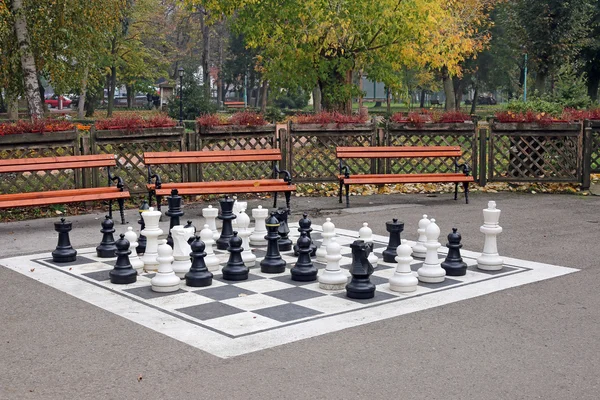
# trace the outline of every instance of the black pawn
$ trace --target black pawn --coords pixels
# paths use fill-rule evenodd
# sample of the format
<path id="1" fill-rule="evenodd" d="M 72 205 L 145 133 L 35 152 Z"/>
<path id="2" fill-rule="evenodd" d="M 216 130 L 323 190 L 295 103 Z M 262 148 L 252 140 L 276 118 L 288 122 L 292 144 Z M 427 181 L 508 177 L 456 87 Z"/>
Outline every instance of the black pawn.
<path id="1" fill-rule="evenodd" d="M 278 231 L 280 225 L 279 221 L 276 217 L 274 211 L 265 222 L 267 234 L 264 238 L 267 240 L 267 249 L 265 257 L 260 261 L 261 272 L 266 273 L 281 273 L 285 271 L 286 266 L 286 262 L 280 255 L 278 242 L 280 237 Z"/>
<path id="2" fill-rule="evenodd" d="M 130 243 L 124 236 L 124 234 L 120 234 L 120 239 L 116 241 L 116 251 L 117 259 L 114 267 L 109 273 L 111 283 L 116 284 L 127 284 L 136 282 L 137 278 L 137 271 L 132 266 L 128 257 L 131 252 L 129 249 Z"/>
<path id="3" fill-rule="evenodd" d="M 448 242 L 446 245 L 448 248 L 448 253 L 446 259 L 441 263 L 441 267 L 446 271 L 446 275 L 451 276 L 462 276 L 466 275 L 467 265 L 463 260 L 460 253 L 460 248 L 462 248 L 461 239 L 461 235 L 458 233 L 456 228 L 452 228 L 452 232 L 448 236 Z"/>
<path id="4" fill-rule="evenodd" d="M 222 228 L 220 237 L 216 241 L 217 249 L 223 250 L 227 250 L 229 246 L 230 239 L 232 238 L 233 234 L 232 220 L 237 218 L 236 217 L 233 212 L 234 199 L 230 198 L 227 195 L 225 198 L 220 200 L 220 204 L 221 212 L 217 218 L 223 221 L 222 224 Z"/>
<path id="5" fill-rule="evenodd" d="M 76 261 L 77 252 L 72 246 L 70 242 L 69 233 L 72 229 L 72 222 L 66 222 L 65 218 L 61 218 L 60 222 L 54 222 L 55 229 L 58 233 L 58 241 L 56 249 L 52 253 L 52 257 L 54 262 L 59 263 L 63 263 Z"/>
<path id="6" fill-rule="evenodd" d="M 188 244 L 191 246 L 192 243 L 194 242 L 196 233 L 197 231 L 196 227 L 193 225 L 191 220 L 188 220 L 186 226 L 185 224 L 184 229 L 191 228 L 193 228 L 194 234 L 195 235 L 190 236 L 190 238 L 188 240 Z"/>
<path id="7" fill-rule="evenodd" d="M 164 213 L 170 217 L 170 222 L 169 233 L 167 239 L 167 244 L 173 248 L 173 240 L 171 230 L 174 226 L 180 225 L 180 217 L 184 215 L 181 207 L 182 203 L 182 197 L 178 193 L 178 189 L 172 189 L 171 195 L 167 197 L 168 203 L 168 210 Z"/>
<path id="8" fill-rule="evenodd" d="M 140 218 L 137 222 L 140 224 L 140 234 L 138 237 L 138 245 L 136 249 L 136 254 L 141 255 L 145 253 L 147 238 L 143 235 L 141 233 L 145 228 L 145 223 L 142 217 L 142 213 L 150 209 L 147 200 L 143 200 L 138 211 L 139 211 Z"/>
<path id="9" fill-rule="evenodd" d="M 382 252 L 383 256 L 383 261 L 390 263 L 396 263 L 395 258 L 397 255 L 396 249 L 401 243 L 401 238 L 400 234 L 404 228 L 404 222 L 398 222 L 398 219 L 395 218 L 391 221 L 386 222 L 386 230 L 390 233 L 388 247 Z"/>
<path id="10" fill-rule="evenodd" d="M 101 258 L 111 258 L 115 256 L 115 252 L 117 249 L 113 235 L 115 231 L 114 227 L 114 223 L 107 214 L 102 224 L 101 232 L 103 233 L 102 243 L 96 248 L 97 252 L 97 256 Z"/>
<path id="11" fill-rule="evenodd" d="M 293 244 L 292 240 L 288 238 L 290 231 L 288 226 L 288 222 L 289 209 L 285 208 L 279 208 L 276 213 L 275 216 L 279 222 L 278 233 L 280 237 L 278 243 L 279 251 L 288 251 L 292 250 L 292 246 Z"/>
<path id="12" fill-rule="evenodd" d="M 355 299 L 369 299 L 374 297 L 376 288 L 374 284 L 370 280 L 370 276 L 374 270 L 372 265 L 368 260 L 368 256 L 371 251 L 371 247 L 369 243 L 366 243 L 362 240 L 355 240 L 350 246 L 352 250 L 352 264 L 350 268 L 351 280 L 346 286 L 346 291 L 347 297 Z"/>
<path id="13" fill-rule="evenodd" d="M 311 226 L 312 222 L 308 217 L 308 213 L 303 213 L 303 217 L 299 221 L 299 226 L 298 231 L 301 233 L 306 232 L 310 240 L 311 238 L 311 254 L 310 252 L 311 257 L 316 257 L 316 251 L 317 247 L 312 241 L 311 234 L 312 230 Z M 294 255 L 299 256 L 298 248 L 296 243 L 293 248 L 294 250 Z"/>
<path id="14" fill-rule="evenodd" d="M 224 280 L 237 281 L 246 280 L 248 279 L 249 269 L 245 265 L 241 256 L 243 250 L 242 245 L 242 239 L 237 236 L 237 232 L 234 232 L 231 238 L 227 249 L 230 253 L 229 259 L 226 265 L 222 270 L 222 277 Z"/>
<path id="15" fill-rule="evenodd" d="M 312 250 L 310 249 L 311 241 L 306 232 L 302 232 L 300 237 L 297 242 L 298 250 L 299 254 L 298 259 L 294 267 L 291 268 L 291 279 L 295 281 L 300 281 L 304 282 L 317 280 L 318 269 L 313 265 L 310 254 Z"/>
<path id="16" fill-rule="evenodd" d="M 190 256 L 192 259 L 192 264 L 190 270 L 185 275 L 186 285 L 192 287 L 204 287 L 212 285 L 213 274 L 208 270 L 204 260 L 207 254 L 205 251 L 205 243 L 201 241 L 197 236 L 192 243 Z"/>

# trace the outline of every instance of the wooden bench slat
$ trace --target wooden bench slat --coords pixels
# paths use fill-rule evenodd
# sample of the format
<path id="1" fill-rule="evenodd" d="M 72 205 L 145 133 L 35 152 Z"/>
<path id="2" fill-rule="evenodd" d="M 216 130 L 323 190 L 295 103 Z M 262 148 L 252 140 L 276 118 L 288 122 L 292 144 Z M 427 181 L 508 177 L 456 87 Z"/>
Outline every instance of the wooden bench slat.
<path id="1" fill-rule="evenodd" d="M 144 152 L 144 158 L 155 158 L 174 157 L 184 155 L 192 157 L 210 157 L 215 155 L 222 156 L 247 155 L 249 154 L 256 155 L 280 155 L 281 151 L 278 149 L 254 149 L 250 150 L 221 150 L 199 151 L 186 151 L 164 152 Z"/>
<path id="2" fill-rule="evenodd" d="M 442 177 L 445 176 L 455 176 L 458 174 L 465 176 L 463 173 L 456 173 L 448 172 L 446 173 L 435 173 L 413 174 L 359 174 L 353 175 L 351 174 L 349 178 L 345 178 L 345 175 L 341 174 L 338 175 L 338 179 L 342 180 L 346 179 L 361 178 L 379 178 L 385 176 L 396 176 L 400 177 L 405 176 L 431 176 L 429 175 Z"/>
<path id="3" fill-rule="evenodd" d="M 474 180 L 472 176 L 466 176 L 460 173 L 453 176 L 445 174 L 446 175 L 438 174 L 420 174 L 398 175 L 399 176 L 391 175 L 382 175 L 378 177 L 363 178 L 359 176 L 355 178 L 348 178 L 344 179 L 344 184 L 388 184 L 411 183 L 441 183 L 448 182 L 452 183 L 459 182 L 473 182 Z"/>
<path id="4" fill-rule="evenodd" d="M 263 186 L 286 185 L 288 184 L 282 179 L 265 179 L 263 180 L 243 180 L 221 181 L 188 182 L 182 183 L 171 182 L 167 183 L 162 183 L 161 189 L 179 189 L 199 187 L 221 187 L 244 186 Z M 147 184 L 147 188 L 151 190 L 155 189 L 155 184 Z"/>
<path id="5" fill-rule="evenodd" d="M 36 199 L 50 198 L 60 196 L 69 196 L 80 195 L 97 194 L 117 192 L 121 190 L 115 186 L 111 187 L 88 188 L 76 189 L 69 189 L 57 191 L 33 192 L 29 192 L 9 194 L 0 194 L 0 201 Z"/>
<path id="6" fill-rule="evenodd" d="M 187 164 L 191 163 L 195 164 L 204 163 L 239 162 L 266 161 L 277 161 L 281 160 L 281 154 L 277 155 L 270 155 L 262 156 L 254 155 L 240 156 L 242 155 L 234 156 L 225 156 L 227 155 L 208 157 L 190 157 L 182 155 L 178 157 L 145 159 L 145 164 L 149 165 L 166 164 Z"/>
<path id="7" fill-rule="evenodd" d="M 104 200 L 113 200 L 121 198 L 125 199 L 130 197 L 130 193 L 126 191 L 122 192 L 105 193 L 101 194 L 97 193 L 96 194 L 78 195 L 63 196 L 57 195 L 61 192 L 56 190 L 57 197 L 19 200 L 0 201 L 0 209 L 16 207 L 38 206 L 42 205 L 59 204 Z"/>
<path id="8" fill-rule="evenodd" d="M 68 156 L 45 157 L 35 158 L 26 158 L 8 159 L 0 160 L 0 166 L 21 165 L 32 165 L 40 163 L 61 163 L 67 161 L 96 161 L 107 160 L 105 161 L 115 160 L 115 154 L 100 154 L 98 155 L 90 155 Z"/>
<path id="9" fill-rule="evenodd" d="M 449 150 L 461 150 L 460 146 L 369 146 L 345 147 L 341 146 L 336 148 L 337 151 L 348 152 L 357 152 L 364 151 L 373 152 L 402 151 L 423 151 L 440 150 L 444 151 Z"/>
<path id="10" fill-rule="evenodd" d="M 411 152 L 407 151 L 399 152 L 391 151 L 393 152 L 384 152 L 368 153 L 364 152 L 360 153 L 338 153 L 337 157 L 340 158 L 415 158 L 438 157 L 460 157 L 463 153 L 460 151 L 454 151 L 447 150 L 443 151 L 429 151 Z"/>
<path id="11" fill-rule="evenodd" d="M 12 165 L 0 166 L 0 173 L 9 173 L 54 170 L 76 169 L 98 167 L 115 166 L 117 162 L 113 159 L 112 161 L 105 160 L 91 161 L 77 161 L 73 162 L 69 161 L 65 161 L 58 163 L 43 163 L 23 165 Z"/>
<path id="12" fill-rule="evenodd" d="M 213 187 L 199 187 L 178 189 L 178 193 L 181 195 L 194 195 L 217 194 L 248 193 L 279 192 L 296 191 L 296 185 L 289 185 L 276 186 L 241 186 L 219 187 L 211 186 Z M 157 189 L 155 193 L 159 196 L 167 196 L 171 194 L 171 189 Z"/>

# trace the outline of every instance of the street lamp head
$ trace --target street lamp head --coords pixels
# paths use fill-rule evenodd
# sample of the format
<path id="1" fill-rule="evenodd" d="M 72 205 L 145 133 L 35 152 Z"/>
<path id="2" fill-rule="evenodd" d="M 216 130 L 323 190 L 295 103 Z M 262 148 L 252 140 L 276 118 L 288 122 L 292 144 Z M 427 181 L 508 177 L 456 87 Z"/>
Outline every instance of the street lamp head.
<path id="1" fill-rule="evenodd" d="M 180 78 L 183 77 L 184 70 L 183 67 L 179 67 L 178 72 L 178 74 Z"/>

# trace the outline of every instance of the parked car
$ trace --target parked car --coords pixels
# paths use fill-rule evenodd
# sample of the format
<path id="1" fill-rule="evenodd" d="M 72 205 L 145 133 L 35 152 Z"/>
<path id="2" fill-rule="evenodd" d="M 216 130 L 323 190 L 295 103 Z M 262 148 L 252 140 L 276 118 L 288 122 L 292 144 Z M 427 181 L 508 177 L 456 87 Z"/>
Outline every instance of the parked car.
<path id="1" fill-rule="evenodd" d="M 45 102 L 48 106 L 48 108 L 58 108 L 59 104 L 59 99 L 58 95 L 55 94 L 50 97 L 46 99 L 45 98 Z M 71 105 L 72 101 L 64 96 L 59 96 L 62 100 L 62 104 L 63 108 L 67 108 Z"/>

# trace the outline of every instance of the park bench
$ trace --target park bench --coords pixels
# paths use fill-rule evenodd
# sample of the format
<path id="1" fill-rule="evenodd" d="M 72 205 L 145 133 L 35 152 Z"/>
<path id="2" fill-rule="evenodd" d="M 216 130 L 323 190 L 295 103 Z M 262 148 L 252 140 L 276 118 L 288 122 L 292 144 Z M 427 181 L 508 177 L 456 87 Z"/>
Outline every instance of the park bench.
<path id="1" fill-rule="evenodd" d="M 465 163 L 459 164 L 462 152 L 459 146 L 381 146 L 377 147 L 336 147 L 336 154 L 340 164 L 339 184 L 339 202 L 342 203 L 342 187 L 345 186 L 346 198 L 346 204 L 349 208 L 349 193 L 350 185 L 356 185 L 373 184 L 378 185 L 385 184 L 428 183 L 455 183 L 454 199 L 457 199 L 459 182 L 463 184 L 466 203 L 468 203 L 469 182 L 475 181 L 470 174 L 470 167 Z M 419 172 L 404 174 L 381 173 L 375 174 L 351 174 L 350 168 L 343 163 L 343 159 L 375 159 L 380 160 L 389 158 L 404 159 L 412 159 L 453 158 L 455 172 L 451 173 L 445 172 L 434 173 L 426 172 Z M 431 162 L 428 167 L 434 166 Z"/>
<path id="2" fill-rule="evenodd" d="M 112 201 L 117 200 L 119 205 L 121 222 L 125 224 L 124 209 L 124 199 L 129 198 L 131 193 L 124 190 L 123 180 L 119 177 L 111 174 L 110 167 L 116 167 L 115 155 L 111 154 L 95 155 L 60 156 L 54 157 L 11 159 L 0 160 L 0 173 L 5 174 L 36 173 L 43 171 L 50 174 L 54 171 L 64 171 L 88 168 L 106 168 L 108 179 L 108 186 L 102 187 L 55 190 L 51 190 L 36 192 L 26 192 L 7 194 L 0 194 L 0 209 L 6 209 L 18 207 L 40 206 L 104 200 L 109 200 L 109 215 L 112 219 Z M 112 182 L 116 182 L 116 186 L 112 186 Z"/>
<path id="3" fill-rule="evenodd" d="M 230 109 L 234 109 L 245 108 L 246 106 L 244 102 L 242 101 L 226 101 L 223 103 L 226 108 Z"/>
<path id="4" fill-rule="evenodd" d="M 157 200 L 157 206 L 160 211 L 162 197 L 170 195 L 172 190 L 176 189 L 180 195 L 238 194 L 243 193 L 273 193 L 274 201 L 274 208 L 277 207 L 277 192 L 284 192 L 288 209 L 290 205 L 291 192 L 296 190 L 296 186 L 292 184 L 290 172 L 279 169 L 276 162 L 282 160 L 281 150 L 277 149 L 260 149 L 258 150 L 222 150 L 200 151 L 168 152 L 144 152 L 144 162 L 148 169 L 148 182 L 147 187 L 149 195 L 149 202 L 150 206 L 154 195 Z M 164 183 L 160 177 L 152 171 L 152 166 L 166 164 L 177 164 L 181 165 L 190 164 L 231 163 L 243 163 L 246 162 L 272 162 L 272 178 L 267 179 L 263 178 L 244 180 L 231 180 L 192 182 L 174 182 Z M 283 179 L 279 178 L 283 174 Z"/>

